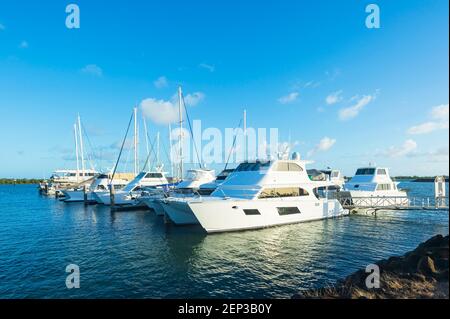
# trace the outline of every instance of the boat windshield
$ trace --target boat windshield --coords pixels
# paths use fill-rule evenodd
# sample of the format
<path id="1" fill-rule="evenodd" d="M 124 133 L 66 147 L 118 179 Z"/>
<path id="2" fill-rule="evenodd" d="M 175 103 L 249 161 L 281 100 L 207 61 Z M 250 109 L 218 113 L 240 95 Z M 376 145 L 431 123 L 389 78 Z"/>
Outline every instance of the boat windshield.
<path id="1" fill-rule="evenodd" d="M 375 171 L 375 168 L 360 168 L 359 170 L 358 168 L 355 175 L 374 175 Z"/>
<path id="2" fill-rule="evenodd" d="M 235 170 L 235 172 L 250 171 L 258 171 L 269 168 L 271 164 L 270 160 L 266 162 L 260 162 L 250 163 L 244 162 L 246 163 L 241 163 Z"/>
<path id="3" fill-rule="evenodd" d="M 128 192 L 133 190 L 135 187 L 145 175 L 146 174 L 145 172 L 141 172 L 129 183 L 125 186 L 123 190 Z"/>

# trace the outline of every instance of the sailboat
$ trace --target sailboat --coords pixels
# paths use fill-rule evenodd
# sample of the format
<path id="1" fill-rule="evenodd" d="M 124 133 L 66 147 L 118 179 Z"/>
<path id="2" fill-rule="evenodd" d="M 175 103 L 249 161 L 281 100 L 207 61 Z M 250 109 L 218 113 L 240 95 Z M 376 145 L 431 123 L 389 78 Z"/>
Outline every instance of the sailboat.
<path id="1" fill-rule="evenodd" d="M 186 172 L 186 176 L 184 178 L 183 147 L 183 106 L 185 109 L 181 86 L 178 90 L 179 126 L 180 130 L 179 139 L 179 150 L 178 148 L 180 162 L 178 167 L 179 171 L 178 175 L 181 180 L 174 188 L 172 191 L 163 193 L 150 190 L 146 192 L 139 198 L 137 200 L 156 212 L 157 215 L 163 215 L 166 210 L 166 202 L 170 200 L 174 204 L 167 208 L 172 211 L 172 207 L 176 204 L 177 200 L 187 197 L 193 196 L 198 189 L 204 184 L 210 183 L 216 180 L 215 171 L 201 167 L 197 169 L 190 169 Z"/>
<path id="2" fill-rule="evenodd" d="M 138 136 L 137 111 L 136 106 L 133 110 L 134 126 L 134 166 L 135 178 L 121 189 L 116 190 L 110 186 L 110 192 L 94 192 L 93 195 L 97 202 L 105 205 L 130 206 L 137 206 L 136 197 L 139 197 L 144 187 L 157 187 L 161 189 L 161 192 L 163 186 L 168 184 L 168 182 L 164 172 L 156 170 L 157 171 L 146 171 L 145 168 L 147 166 L 150 155 L 148 152 L 146 163 L 144 165 L 144 170 L 139 172 L 138 151 Z M 119 162 L 124 143 L 123 143 L 111 178 L 114 178 L 118 163 Z M 111 202 L 112 194 L 114 198 L 114 202 Z"/>
<path id="3" fill-rule="evenodd" d="M 72 188 L 77 188 L 83 185 L 89 185 L 98 173 L 94 168 L 88 169 L 85 168 L 84 148 L 81 121 L 80 115 L 78 115 L 73 127 L 74 134 L 76 166 L 76 170 L 72 169 L 58 169 L 54 171 L 48 181 L 40 186 L 44 194 L 64 197 L 64 190 Z M 81 171 L 80 168 L 80 156 L 81 158 Z"/>

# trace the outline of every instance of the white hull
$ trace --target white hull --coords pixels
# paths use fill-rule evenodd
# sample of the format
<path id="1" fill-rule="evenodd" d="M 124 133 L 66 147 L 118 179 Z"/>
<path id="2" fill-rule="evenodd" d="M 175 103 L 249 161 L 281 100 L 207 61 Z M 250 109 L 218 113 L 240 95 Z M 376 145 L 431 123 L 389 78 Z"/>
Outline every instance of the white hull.
<path id="1" fill-rule="evenodd" d="M 135 200 L 130 198 L 129 193 L 127 193 L 118 191 L 114 194 L 115 204 L 116 205 L 128 205 L 132 204 L 136 201 Z M 111 201 L 110 194 L 109 192 L 96 192 L 95 194 L 95 198 L 98 203 L 109 206 L 111 205 Z"/>
<path id="2" fill-rule="evenodd" d="M 188 202 L 184 200 L 172 200 L 168 201 L 159 201 L 163 208 L 166 215 L 174 224 L 179 225 L 185 225 L 200 224 L 196 217 L 193 213 L 189 206 Z"/>
<path id="3" fill-rule="evenodd" d="M 65 197 L 64 202 L 83 202 L 84 200 L 84 192 L 79 190 L 77 191 L 73 191 L 66 190 L 62 191 Z M 90 202 L 96 202 L 96 200 L 92 192 L 87 192 L 87 201 Z"/>
<path id="4" fill-rule="evenodd" d="M 154 211 L 156 215 L 161 216 L 165 215 L 164 214 L 164 209 L 158 199 L 152 198 L 141 198 L 140 201 L 142 201 L 146 206 Z"/>
<path id="5" fill-rule="evenodd" d="M 188 204 L 192 211 L 203 228 L 209 233 L 263 228 L 273 226 L 317 220 L 348 215 L 348 210 L 342 208 L 337 200 L 309 200 L 305 199 L 299 200 L 293 198 L 277 199 L 251 200 L 229 199 L 197 201 L 192 201 Z M 277 207 L 296 207 L 299 211 L 299 213 L 280 215 Z M 246 215 L 243 209 L 258 210 L 259 214 Z"/>

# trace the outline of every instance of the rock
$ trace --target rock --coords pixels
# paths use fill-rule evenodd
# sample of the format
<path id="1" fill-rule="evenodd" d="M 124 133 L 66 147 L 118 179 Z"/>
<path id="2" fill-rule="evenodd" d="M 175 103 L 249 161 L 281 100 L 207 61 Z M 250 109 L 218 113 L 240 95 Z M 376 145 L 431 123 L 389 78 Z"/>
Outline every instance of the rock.
<path id="1" fill-rule="evenodd" d="M 398 257 L 393 257 L 383 260 L 377 262 L 381 271 L 381 289 L 368 289 L 365 285 L 365 280 L 367 276 L 365 269 L 361 269 L 343 279 L 338 281 L 334 287 L 314 289 L 307 291 L 303 291 L 293 296 L 295 298 L 312 298 L 316 299 L 331 298 L 367 298 L 371 299 L 376 298 L 444 298 L 448 299 L 449 295 L 448 287 L 449 273 L 449 236 L 437 235 L 422 243 L 416 249 Z"/>
<path id="2" fill-rule="evenodd" d="M 437 273 L 433 259 L 429 256 L 423 256 L 419 261 L 417 265 L 417 270 L 418 272 L 423 274 L 432 275 Z"/>

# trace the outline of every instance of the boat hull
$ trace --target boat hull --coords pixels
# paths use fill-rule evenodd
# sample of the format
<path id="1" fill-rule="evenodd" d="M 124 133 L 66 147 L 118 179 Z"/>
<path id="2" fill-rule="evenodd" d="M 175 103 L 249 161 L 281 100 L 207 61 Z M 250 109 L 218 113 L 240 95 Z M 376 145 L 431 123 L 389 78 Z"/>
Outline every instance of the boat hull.
<path id="1" fill-rule="evenodd" d="M 144 199 L 140 199 L 146 206 L 155 212 L 155 214 L 159 216 L 163 216 L 164 214 L 164 209 L 159 199 L 153 198 L 146 198 Z"/>
<path id="2" fill-rule="evenodd" d="M 119 191 L 114 194 L 115 204 L 116 205 L 120 206 L 121 205 L 129 205 L 133 204 L 136 200 L 129 198 L 129 193 L 121 192 Z M 95 198 L 98 203 L 109 206 L 111 205 L 111 201 L 110 194 L 109 192 L 95 192 Z"/>
<path id="3" fill-rule="evenodd" d="M 192 201 L 188 203 L 191 210 L 201 225 L 208 233 L 234 231 L 263 228 L 274 226 L 331 218 L 348 215 L 349 211 L 343 208 L 337 200 L 290 200 L 284 199 L 256 200 L 244 200 L 222 199 L 224 200 L 200 201 Z M 279 208 L 293 210 L 295 213 L 280 213 Z"/>
<path id="4" fill-rule="evenodd" d="M 64 202 L 84 202 L 84 192 L 79 190 L 77 191 L 63 190 L 65 191 L 62 191 L 65 197 L 64 200 Z M 86 199 L 87 201 L 88 202 L 96 202 L 96 200 L 93 194 L 93 192 L 88 192 L 86 193 L 87 197 Z"/>
<path id="5" fill-rule="evenodd" d="M 179 225 L 191 225 L 200 224 L 196 217 L 193 213 L 189 206 L 188 201 L 182 200 L 162 200 L 158 202 L 162 205 L 165 214 L 174 224 Z"/>

